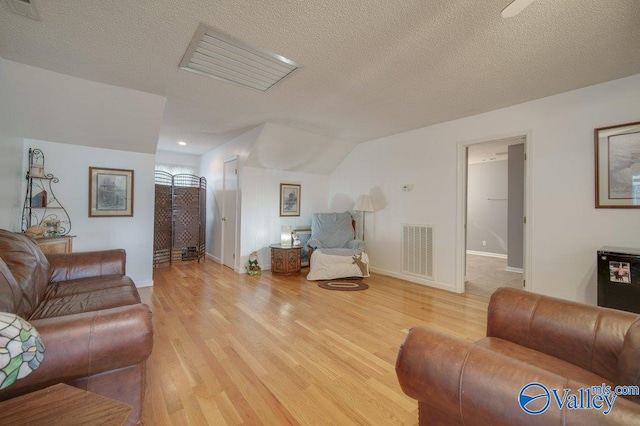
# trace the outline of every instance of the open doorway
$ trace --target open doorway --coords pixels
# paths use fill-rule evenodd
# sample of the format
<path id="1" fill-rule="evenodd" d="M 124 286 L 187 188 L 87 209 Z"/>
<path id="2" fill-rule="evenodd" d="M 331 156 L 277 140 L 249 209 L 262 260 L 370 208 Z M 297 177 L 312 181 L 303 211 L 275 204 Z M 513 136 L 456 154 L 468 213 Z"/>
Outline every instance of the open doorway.
<path id="1" fill-rule="evenodd" d="M 525 231 L 524 227 L 525 209 L 525 157 L 526 137 L 519 137 L 510 138 L 468 145 L 465 150 L 465 178 L 464 249 L 464 292 L 488 297 L 499 287 L 524 288 L 524 274 Z"/>

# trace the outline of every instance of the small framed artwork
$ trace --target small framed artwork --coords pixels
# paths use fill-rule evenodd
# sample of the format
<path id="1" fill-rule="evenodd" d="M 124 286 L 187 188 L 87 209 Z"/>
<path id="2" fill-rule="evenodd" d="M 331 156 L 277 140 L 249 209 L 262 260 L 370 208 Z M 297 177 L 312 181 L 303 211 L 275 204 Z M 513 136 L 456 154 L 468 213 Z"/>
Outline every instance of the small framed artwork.
<path id="1" fill-rule="evenodd" d="M 134 171 L 132 170 L 103 168 L 89 167 L 89 217 L 133 217 L 133 211 Z"/>
<path id="2" fill-rule="evenodd" d="M 631 123 L 595 129 L 595 162 L 596 208 L 640 208 L 640 122 Z"/>
<path id="3" fill-rule="evenodd" d="M 280 216 L 300 216 L 300 207 L 301 189 L 301 185 L 297 184 L 280 184 Z"/>

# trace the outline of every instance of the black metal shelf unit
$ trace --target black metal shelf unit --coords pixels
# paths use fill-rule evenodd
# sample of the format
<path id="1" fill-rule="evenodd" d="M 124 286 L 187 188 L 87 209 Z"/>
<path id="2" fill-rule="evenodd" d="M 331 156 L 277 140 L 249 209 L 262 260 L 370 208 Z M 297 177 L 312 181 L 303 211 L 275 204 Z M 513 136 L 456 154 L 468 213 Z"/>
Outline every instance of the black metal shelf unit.
<path id="1" fill-rule="evenodd" d="M 68 213 L 66 209 L 57 198 L 53 190 L 53 185 L 58 183 L 59 179 L 50 173 L 44 173 L 45 157 L 43 153 L 40 149 L 29 149 L 26 178 L 27 182 L 27 187 L 23 206 L 22 221 L 22 231 L 24 232 L 32 226 L 45 226 L 45 222 L 52 221 L 59 221 L 57 229 L 54 234 L 50 234 L 46 236 L 61 236 L 68 235 L 71 230 L 71 221 Z"/>

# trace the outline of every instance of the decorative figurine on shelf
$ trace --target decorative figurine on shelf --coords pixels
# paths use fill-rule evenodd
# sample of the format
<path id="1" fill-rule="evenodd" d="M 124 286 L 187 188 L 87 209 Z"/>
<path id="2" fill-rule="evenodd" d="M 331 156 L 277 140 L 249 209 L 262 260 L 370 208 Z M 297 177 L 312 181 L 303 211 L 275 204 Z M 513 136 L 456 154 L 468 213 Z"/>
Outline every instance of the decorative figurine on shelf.
<path id="1" fill-rule="evenodd" d="M 47 219 L 43 221 L 46 230 L 45 233 L 45 237 L 55 237 L 59 235 L 60 220 L 56 219 Z"/>
<path id="2" fill-rule="evenodd" d="M 246 264 L 245 267 L 246 272 L 250 275 L 260 275 L 261 273 L 261 268 L 258 264 L 257 253 L 256 251 L 253 251 L 250 255 L 249 259 Z"/>
<path id="3" fill-rule="evenodd" d="M 293 246 L 295 247 L 299 247 L 301 243 L 300 240 L 298 233 L 295 231 L 292 232 L 292 236 Z"/>
<path id="4" fill-rule="evenodd" d="M 44 155 L 41 150 L 36 150 L 32 156 L 31 153 L 32 152 L 30 149 L 30 157 L 31 163 L 29 169 L 29 177 L 40 178 L 45 177 L 44 168 Z"/>
<path id="5" fill-rule="evenodd" d="M 26 235 L 30 237 L 35 239 L 39 239 L 43 238 L 46 230 L 43 226 L 35 225 L 30 227 L 25 231 Z"/>

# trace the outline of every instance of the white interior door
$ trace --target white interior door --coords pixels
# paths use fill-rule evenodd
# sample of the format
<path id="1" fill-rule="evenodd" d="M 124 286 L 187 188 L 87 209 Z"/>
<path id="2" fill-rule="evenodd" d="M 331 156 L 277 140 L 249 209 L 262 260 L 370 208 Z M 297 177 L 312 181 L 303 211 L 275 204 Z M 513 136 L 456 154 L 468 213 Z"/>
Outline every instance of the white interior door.
<path id="1" fill-rule="evenodd" d="M 222 227 L 222 259 L 225 266 L 235 269 L 236 238 L 238 187 L 238 158 L 228 160 L 224 163 L 223 180 L 223 215 L 221 219 Z"/>

